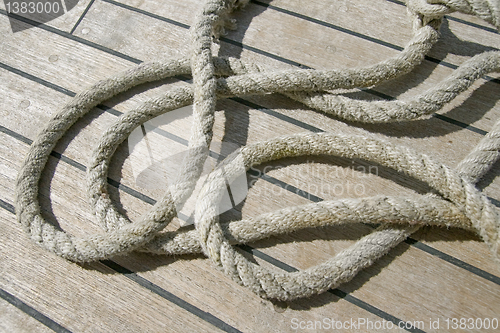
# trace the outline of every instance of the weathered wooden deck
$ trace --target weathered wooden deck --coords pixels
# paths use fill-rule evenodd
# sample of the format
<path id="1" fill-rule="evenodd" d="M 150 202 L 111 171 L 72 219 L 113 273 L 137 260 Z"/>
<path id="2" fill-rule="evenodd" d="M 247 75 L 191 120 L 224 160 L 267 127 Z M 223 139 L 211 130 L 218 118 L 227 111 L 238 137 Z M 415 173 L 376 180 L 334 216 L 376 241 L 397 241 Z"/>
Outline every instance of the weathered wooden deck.
<path id="1" fill-rule="evenodd" d="M 187 55 L 189 45 L 188 28 L 201 1 L 84 0 L 64 16 L 40 26 L 12 33 L 3 3 L 0 8 L 0 250 L 0 331 L 13 332 L 177 332 L 181 331 L 292 332 L 311 321 L 364 319 L 373 322 L 424 322 L 424 327 L 407 327 L 406 331 L 442 332 L 457 331 L 446 327 L 446 318 L 500 318 L 500 268 L 494 262 L 487 247 L 472 233 L 454 229 L 424 228 L 349 283 L 321 295 L 284 304 L 267 302 L 224 276 L 202 256 L 167 257 L 136 254 L 80 266 L 50 254 L 30 241 L 16 221 L 13 205 L 15 179 L 25 153 L 41 126 L 77 92 L 107 76 L 144 61 Z M 235 13 L 239 27 L 222 38 L 216 54 L 234 56 L 272 68 L 309 67 L 314 68 L 355 67 L 376 63 L 398 53 L 410 37 L 411 29 L 403 3 L 396 0 L 310 0 L 252 1 L 243 12 Z M 455 166 L 486 133 L 500 116 L 500 75 L 494 74 L 478 81 L 438 115 L 410 122 L 378 125 L 364 125 L 343 122 L 308 109 L 279 95 L 223 99 L 218 104 L 214 140 L 236 146 L 301 131 L 373 132 Z M 229 217 L 250 216 L 313 200 L 376 195 L 396 195 L 427 191 L 424 185 L 383 167 L 368 174 L 360 172 L 371 167 L 366 162 L 341 159 L 304 158 L 269 163 L 266 174 L 272 178 L 258 179 L 242 205 Z M 47 219 L 57 220 L 63 229 L 77 235 L 99 232 L 88 207 L 85 189 L 85 165 L 102 131 L 125 111 L 171 86 L 152 83 L 109 101 L 76 124 L 55 150 L 43 179 L 41 200 Z M 405 98 L 421 93 L 451 73 L 461 62 L 482 51 L 500 48 L 499 34 L 482 20 L 456 13 L 445 18 L 441 39 L 423 63 L 410 74 L 368 90 L 347 93 L 361 99 Z M 305 268 L 325 260 L 373 229 L 367 224 L 302 231 L 240 247 L 261 264 L 288 270 Z M 144 188 L 136 184 L 126 145 L 122 145 L 115 157 L 110 175 L 110 193 L 132 220 L 139 218 L 161 194 L 161 190 Z M 189 122 L 161 127 L 171 135 L 158 139 L 163 147 L 181 147 L 189 137 Z M 500 167 L 499 163 L 478 186 L 500 207 Z M 371 331 L 364 326 L 346 331 Z M 429 324 L 440 320 L 439 331 Z M 181 81 L 168 80 L 169 84 L 187 84 Z"/>

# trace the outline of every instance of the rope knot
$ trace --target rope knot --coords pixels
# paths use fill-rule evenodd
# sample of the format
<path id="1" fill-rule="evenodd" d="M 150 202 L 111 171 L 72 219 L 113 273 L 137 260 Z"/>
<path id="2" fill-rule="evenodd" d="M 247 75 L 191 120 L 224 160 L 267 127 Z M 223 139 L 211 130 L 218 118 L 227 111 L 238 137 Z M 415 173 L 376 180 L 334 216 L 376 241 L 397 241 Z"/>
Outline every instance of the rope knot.
<path id="1" fill-rule="evenodd" d="M 439 20 L 445 15 L 458 11 L 463 13 L 476 16 L 493 25 L 500 30 L 500 1 L 496 0 L 408 0 L 407 2 L 408 10 L 420 17 L 424 25 L 433 20 Z"/>

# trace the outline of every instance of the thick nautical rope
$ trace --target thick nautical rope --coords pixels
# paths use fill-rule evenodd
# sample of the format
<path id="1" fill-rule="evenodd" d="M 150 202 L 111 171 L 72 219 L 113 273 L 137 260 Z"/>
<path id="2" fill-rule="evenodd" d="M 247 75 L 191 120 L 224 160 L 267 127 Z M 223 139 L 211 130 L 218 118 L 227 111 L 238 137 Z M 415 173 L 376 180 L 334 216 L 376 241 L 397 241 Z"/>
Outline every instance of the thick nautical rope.
<path id="1" fill-rule="evenodd" d="M 409 2 L 409 8 L 414 20 L 414 37 L 399 55 L 381 63 L 367 68 L 323 71 L 299 70 L 265 72 L 263 68 L 234 59 L 213 58 L 211 54 L 211 34 L 223 24 L 228 12 L 243 3 L 235 1 L 208 1 L 192 28 L 192 58 L 142 64 L 99 83 L 77 96 L 52 118 L 33 143 L 18 176 L 16 191 L 16 209 L 19 219 L 34 240 L 59 255 L 74 261 L 91 261 L 134 250 L 168 254 L 202 252 L 208 256 L 232 278 L 265 297 L 287 300 L 320 292 L 349 280 L 361 269 L 369 265 L 404 239 L 421 225 L 445 225 L 477 230 L 496 255 L 498 251 L 498 220 L 495 211 L 485 196 L 479 193 L 472 184 L 498 159 L 500 129 L 498 123 L 461 164 L 458 173 L 422 155 L 375 138 L 346 137 L 332 134 L 308 134 L 281 138 L 245 147 L 230 157 L 210 176 L 196 207 L 196 230 L 157 235 L 171 220 L 193 189 L 207 155 L 211 138 L 216 97 L 276 92 L 283 93 L 312 107 L 344 119 L 368 122 L 385 122 L 411 119 L 434 112 L 470 86 L 481 75 L 500 70 L 499 52 L 490 52 L 471 58 L 440 84 L 424 94 L 409 101 L 374 102 L 370 103 L 352 100 L 322 90 L 370 86 L 406 73 L 419 64 L 437 39 L 437 29 L 443 14 L 430 14 Z M 448 200 L 427 196 L 407 198 L 381 197 L 358 199 L 346 199 L 288 208 L 245 221 L 217 224 L 217 202 L 226 171 L 237 170 L 233 161 L 241 161 L 245 166 L 287 156 L 321 153 L 368 159 L 403 171 L 416 178 L 427 182 Z M 57 142 L 72 124 L 99 103 L 138 84 L 176 75 L 193 74 L 193 86 L 176 88 L 123 115 L 105 132 L 94 153 L 88 169 L 88 190 L 99 221 L 106 230 L 107 234 L 78 238 L 70 235 L 46 222 L 41 215 L 38 199 L 38 183 L 50 153 Z M 115 209 L 105 190 L 109 161 L 118 145 L 139 125 L 161 114 L 194 102 L 194 120 L 187 158 L 183 162 L 180 175 L 163 196 L 139 221 L 132 223 Z M 368 221 L 378 223 L 400 223 L 396 226 L 383 225 L 326 263 L 292 275 L 272 273 L 250 263 L 231 247 L 231 243 L 252 241 L 260 238 L 313 226 Z M 498 1 L 488 1 L 491 14 L 486 20 L 495 24 L 498 11 Z M 484 11 L 460 8 L 441 1 L 449 8 L 475 14 L 484 18 Z M 372 151 L 366 151 L 363 140 L 369 141 Z M 353 147 L 336 147 L 339 142 Z M 392 160 L 397 153 L 400 160 Z"/>

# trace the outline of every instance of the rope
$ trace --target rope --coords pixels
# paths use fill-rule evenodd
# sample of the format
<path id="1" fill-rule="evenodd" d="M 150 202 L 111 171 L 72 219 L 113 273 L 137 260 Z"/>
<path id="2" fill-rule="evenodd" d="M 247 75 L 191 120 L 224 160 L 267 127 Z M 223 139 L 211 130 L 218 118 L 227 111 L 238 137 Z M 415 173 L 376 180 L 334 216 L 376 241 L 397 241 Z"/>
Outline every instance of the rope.
<path id="1" fill-rule="evenodd" d="M 159 233 L 170 222 L 192 193 L 209 152 L 217 98 L 254 94 L 281 93 L 310 107 L 346 120 L 372 123 L 409 120 L 436 112 L 485 74 L 500 70 L 500 51 L 492 51 L 477 55 L 465 62 L 447 78 L 428 91 L 407 101 L 369 102 L 354 100 L 328 92 L 333 89 L 368 87 L 408 73 L 421 62 L 438 39 L 438 30 L 443 15 L 456 11 L 478 16 L 498 27 L 499 1 L 462 1 L 408 0 L 408 6 L 414 29 L 412 39 L 398 55 L 375 65 L 360 69 L 266 71 L 258 65 L 245 63 L 237 59 L 212 57 L 212 36 L 222 33 L 224 28 L 232 24 L 228 14 L 249 1 L 207 0 L 191 28 L 191 57 L 145 63 L 104 80 L 78 94 L 47 123 L 31 146 L 18 175 L 16 186 L 16 210 L 18 219 L 33 240 L 58 255 L 76 262 L 100 260 L 135 250 L 160 254 L 203 253 L 230 277 L 263 297 L 285 300 L 308 296 L 328 290 L 348 281 L 423 225 L 452 226 L 477 231 L 490 248 L 495 258 L 499 255 L 499 219 L 492 203 L 472 185 L 487 172 L 499 157 L 500 145 L 500 121 L 454 170 L 412 150 L 394 145 L 372 136 L 363 137 L 336 135 L 332 133 L 291 135 L 245 146 L 225 159 L 208 177 L 198 198 L 195 216 L 196 230 Z M 439 195 L 414 196 L 409 198 L 380 196 L 360 199 L 344 199 L 286 208 L 250 219 L 228 223 L 218 223 L 218 203 L 228 180 L 238 176 L 251 166 L 284 157 L 323 154 L 364 159 L 398 170 L 429 184 Z M 82 237 L 72 236 L 45 221 L 40 212 L 38 197 L 40 178 L 50 153 L 58 141 L 75 122 L 98 104 L 137 85 L 174 76 L 191 74 L 193 78 L 192 85 L 175 88 L 144 103 L 123 115 L 105 131 L 94 151 L 87 169 L 90 204 L 106 233 Z M 182 162 L 179 174 L 160 200 L 136 222 L 132 222 L 118 212 L 107 194 L 107 177 L 109 162 L 118 146 L 136 127 L 157 116 L 193 103 L 194 116 L 187 156 Z M 376 230 L 323 264 L 295 273 L 272 272 L 250 262 L 234 249 L 233 245 L 306 228 L 367 221 L 382 224 Z"/>
<path id="2" fill-rule="evenodd" d="M 215 264 L 236 281 L 250 288 L 255 292 L 267 298 L 283 300 L 305 297 L 331 289 L 350 279 L 362 268 L 371 263 L 390 248 L 401 241 L 401 236 L 411 232 L 415 228 L 403 229 L 388 229 L 384 226 L 376 231 L 376 237 L 372 234 L 363 238 L 350 248 L 338 254 L 335 258 L 324 263 L 304 270 L 292 273 L 280 273 L 272 272 L 251 262 L 233 248 L 225 237 L 221 226 L 217 220 L 217 206 L 226 186 L 226 179 L 234 179 L 239 173 L 239 165 L 252 166 L 278 158 L 308 155 L 329 155 L 362 159 L 395 169 L 428 184 L 446 199 L 450 201 L 463 213 L 489 246 L 495 257 L 499 256 L 499 238 L 500 220 L 495 208 L 484 195 L 455 171 L 444 165 L 404 147 L 395 146 L 385 141 L 367 136 L 344 136 L 331 133 L 301 134 L 283 137 L 244 147 L 225 161 L 222 166 L 210 174 L 198 197 L 195 216 L 196 226 L 203 251 Z M 357 214 L 369 216 L 374 213 L 361 205 L 347 212 L 347 220 L 354 220 Z M 398 205 L 396 200 L 387 207 L 388 211 L 406 209 L 408 205 Z M 295 214 L 301 215 L 302 208 L 296 208 Z M 381 205 L 377 209 L 385 207 Z"/>

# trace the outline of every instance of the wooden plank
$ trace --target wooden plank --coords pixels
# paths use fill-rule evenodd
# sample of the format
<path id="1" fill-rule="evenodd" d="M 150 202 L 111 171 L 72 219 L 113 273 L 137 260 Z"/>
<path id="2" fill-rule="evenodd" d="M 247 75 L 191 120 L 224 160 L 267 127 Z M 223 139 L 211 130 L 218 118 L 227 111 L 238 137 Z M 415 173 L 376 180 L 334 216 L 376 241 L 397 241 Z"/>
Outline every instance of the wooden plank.
<path id="1" fill-rule="evenodd" d="M 218 331 L 215 327 L 170 303 L 147 290 L 138 286 L 124 276 L 115 273 L 101 264 L 88 265 L 84 268 L 57 257 L 44 251 L 28 240 L 14 221 L 14 216 L 1 209 L 0 214 L 0 221 L 4 235 L 4 240 L 1 245 L 2 256 L 10 259 L 0 261 L 1 271 L 0 286 L 5 290 L 16 296 L 29 305 L 34 305 L 43 313 L 50 313 L 51 318 L 70 330 L 75 331 L 87 330 L 109 332 L 121 329 L 126 332 L 151 330 L 178 331 L 189 326 L 194 330 L 201 329 L 213 332 Z"/>
<path id="2" fill-rule="evenodd" d="M 7 332 L 17 332 L 21 333 L 38 332 L 45 333 L 53 331 L 32 317 L 11 304 L 4 300 L 0 298 L 0 331 Z"/>
<path id="3" fill-rule="evenodd" d="M 73 199 L 68 202 L 67 197 L 69 193 L 78 193 L 78 183 L 83 183 L 83 178 L 79 182 L 77 175 L 72 172 L 71 176 L 64 168 L 63 164 L 57 166 L 54 179 L 51 184 L 52 190 L 57 195 L 53 199 L 52 207 L 54 214 L 59 217 L 63 216 L 63 220 L 61 222 L 65 229 L 71 229 L 69 223 L 65 222 L 64 215 L 69 219 L 76 214 L 84 214 L 84 210 L 82 213 L 80 207 L 86 205 L 77 197 L 73 197 Z M 200 283 L 199 281 L 199 286 L 206 286 L 205 278 L 204 277 Z M 77 205 L 75 207 L 69 208 L 68 205 L 70 203 L 74 203 Z M 193 272 L 188 272 L 183 275 L 188 276 L 193 276 Z M 73 222 L 74 228 L 83 228 L 78 224 L 74 224 Z M 217 283 L 214 283 L 214 288 L 220 285 L 220 281 L 217 281 Z M 204 264 L 207 265 L 206 269 L 209 270 L 211 269 L 210 264 L 206 263 Z M 9 143 L 8 146 L 11 147 L 17 147 L 13 143 Z M 229 289 L 229 286 L 234 285 L 231 281 L 228 281 L 229 285 L 227 289 Z M 353 313 L 354 309 L 348 308 L 349 313 Z M 12 149 L 18 152 L 23 150 L 17 148 Z M 199 268 L 201 264 L 197 263 L 197 264 L 193 266 Z M 255 298 L 257 303 L 260 304 L 261 301 L 257 298 Z M 211 307 L 216 307 L 218 304 L 212 304 Z M 58 183 L 64 180 L 64 183 L 60 185 Z M 85 221 L 80 216 L 79 221 Z M 71 181 L 65 181 L 65 177 L 67 180 L 71 179 Z M 195 297 L 201 298 L 199 294 Z M 8 159 L 12 159 L 15 157 L 11 157 Z M 65 192 L 65 194 L 61 194 L 61 192 Z M 3 155 L 9 155 L 4 153 Z M 64 212 L 70 212 L 69 214 Z M 224 290 L 227 288 L 222 288 Z M 61 176 L 65 175 L 66 177 Z M 63 178 L 59 180 L 59 178 Z M 238 296 L 238 300 L 240 299 Z M 247 324 L 251 326 L 253 325 Z M 173 281 L 169 280 L 171 282 Z"/>
<path id="4" fill-rule="evenodd" d="M 302 129 L 292 126 L 289 131 L 282 131 L 289 125 L 284 122 L 276 122 L 266 115 L 251 111 L 252 120 L 249 125 L 251 129 L 247 131 L 244 127 L 236 128 L 232 132 L 240 133 L 249 132 L 250 137 L 229 137 L 230 141 L 244 145 L 245 141 L 252 142 L 272 137 L 277 132 L 292 133 Z M 75 142 L 68 143 L 69 139 L 65 139 L 63 144 L 69 157 L 74 158 L 78 157 L 83 162 L 89 158 L 88 154 L 81 156 L 86 151 L 90 151 L 97 139 L 94 131 L 100 131 L 115 118 L 109 114 L 104 114 L 98 118 L 103 120 L 104 124 L 100 126 L 100 121 L 92 123 L 99 127 L 81 129 L 81 125 L 73 131 L 71 137 L 79 133 L 83 136 L 77 136 Z M 14 106 L 6 113 L 17 116 L 13 118 L 7 117 L 7 124 L 12 121 L 13 125 L 22 124 L 31 124 L 34 128 L 28 131 L 24 125 L 17 129 L 24 135 L 33 138 L 38 129 L 37 125 L 28 120 L 35 115 L 41 120 L 46 119 L 45 110 L 55 110 L 58 106 L 56 102 L 59 98 L 53 96 L 60 96 L 64 99 L 68 99 L 59 93 L 53 95 L 49 93 L 49 89 L 43 88 L 46 92 L 42 95 L 47 103 L 54 106 L 44 107 L 36 104 L 30 105 L 28 113 L 16 115 Z M 16 96 L 8 94 L 9 98 L 18 102 L 8 103 L 13 106 L 22 103 L 27 91 L 32 95 L 36 94 L 36 90 L 40 88 L 35 84 L 29 84 L 18 79 L 16 75 L 9 75 L 4 81 L 7 86 L 20 86 L 13 91 L 23 91 Z M 233 111 L 217 122 L 216 131 L 216 138 L 222 139 L 223 121 L 228 121 L 232 124 L 238 124 L 238 120 L 245 116 L 245 109 L 233 102 L 229 101 L 222 105 L 220 109 L 228 109 Z M 326 123 L 322 118 L 318 118 L 315 113 L 305 110 L 296 110 L 292 115 L 297 119 L 318 119 L 317 124 L 327 130 L 329 124 L 333 128 L 341 126 L 341 130 L 348 132 L 351 128 L 343 123 L 328 119 Z M 426 139 L 416 146 L 424 145 L 424 152 L 440 143 L 443 128 L 438 119 L 433 119 L 436 126 L 428 128 L 429 132 L 433 127 L 436 131 L 435 140 Z M 468 146 L 467 140 L 469 139 L 467 132 L 452 133 L 453 125 L 448 125 L 452 134 L 461 136 L 456 137 L 450 136 L 448 141 L 463 143 L 466 147 L 458 149 L 465 153 Z M 166 129 L 187 140 L 188 136 L 187 131 L 167 125 Z M 444 150 L 444 159 L 458 162 L 457 158 L 463 158 L 452 150 Z M 262 124 L 276 124 L 277 126 L 273 129 L 268 128 L 264 131 L 257 129 L 253 130 L 253 126 L 262 126 Z M 411 146 L 413 139 L 405 139 L 401 143 Z M 290 115 L 290 111 L 275 109 L 285 115 Z M 403 126 L 401 132 L 408 131 L 408 126 Z M 260 103 L 266 105 L 266 98 Z M 374 195 L 377 190 L 369 192 Z M 133 181 L 125 184 L 133 185 Z M 93 118 L 98 115 L 94 113 Z M 397 128 L 397 124 L 392 126 Z M 308 181 L 303 179 L 303 183 Z"/>
<path id="5" fill-rule="evenodd" d="M 392 124 L 390 125 L 379 125 L 368 127 L 370 129 L 378 128 L 383 127 L 390 127 L 391 129 L 396 128 L 397 128 L 397 126 L 393 126 Z M 491 93 L 491 89 L 487 90 L 486 91 L 486 92 L 480 95 L 482 101 L 482 97 L 484 97 L 488 95 L 494 95 L 489 93 Z M 411 125 L 409 126 L 403 126 L 404 130 L 400 132 L 406 132 Z M 472 101 L 476 101 L 480 99 L 478 98 L 471 98 Z M 44 72 L 52 72 L 48 70 Z M 463 113 L 466 111 L 464 110 L 462 113 Z M 465 108 L 463 109 L 467 109 L 469 108 Z M 485 118 L 489 118 L 491 117 L 487 117 Z M 490 85 L 493 86 L 494 84 Z M 494 108 L 495 110 L 497 109 L 495 108 Z M 439 122 L 440 121 L 436 122 L 439 123 Z M 411 124 L 414 125 L 414 123 Z M 471 105 L 474 106 L 476 105 Z M 416 126 L 411 126 L 414 127 Z"/>

